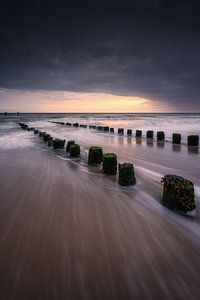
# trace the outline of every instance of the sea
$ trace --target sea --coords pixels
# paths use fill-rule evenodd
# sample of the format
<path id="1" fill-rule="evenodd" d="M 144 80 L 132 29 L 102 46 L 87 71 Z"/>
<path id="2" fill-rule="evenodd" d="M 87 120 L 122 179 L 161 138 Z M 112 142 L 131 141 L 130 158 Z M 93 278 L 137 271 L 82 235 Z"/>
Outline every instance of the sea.
<path id="1" fill-rule="evenodd" d="M 185 142 L 187 141 L 187 136 L 191 134 L 200 134 L 200 113 L 121 113 L 123 114 L 117 113 L 68 113 L 20 113 L 18 117 L 16 114 L 9 114 L 5 117 L 2 113 L 0 117 L 1 130 L 6 128 L 11 127 L 17 122 L 21 121 L 42 126 L 44 122 L 50 121 L 52 120 L 56 121 L 69 122 L 73 123 L 77 122 L 81 124 L 92 125 L 100 125 L 112 127 L 116 129 L 118 128 L 131 129 L 133 130 L 133 132 L 137 129 L 142 130 L 144 138 L 147 130 L 160 131 L 164 131 L 166 139 L 170 141 L 174 132 L 182 134 L 182 141 Z"/>

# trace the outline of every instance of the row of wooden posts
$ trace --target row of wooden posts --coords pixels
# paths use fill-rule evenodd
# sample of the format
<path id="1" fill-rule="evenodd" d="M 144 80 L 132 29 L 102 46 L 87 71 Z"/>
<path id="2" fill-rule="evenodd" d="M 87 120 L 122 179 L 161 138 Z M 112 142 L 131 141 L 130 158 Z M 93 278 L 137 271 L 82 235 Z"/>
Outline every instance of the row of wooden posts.
<path id="1" fill-rule="evenodd" d="M 109 132 L 114 135 L 114 128 L 106 126 L 100 126 L 90 125 L 88 126 L 84 124 L 75 123 L 71 123 L 57 122 L 53 121 L 52 123 L 63 125 L 76 127 L 85 128 L 89 127 L 89 129 L 95 129 L 102 132 Z M 187 139 L 187 145 L 189 146 L 193 146 L 198 147 L 199 145 L 199 135 L 189 135 Z M 180 145 L 181 143 L 181 134 L 179 133 L 173 133 L 172 136 L 172 143 L 175 144 Z M 157 141 L 164 141 L 165 139 L 165 135 L 164 131 L 159 131 L 156 133 Z M 146 133 L 146 138 L 149 139 L 153 139 L 154 137 L 154 131 L 149 129 Z M 142 138 L 142 130 L 136 130 L 135 135 L 136 138 Z M 118 135 L 124 135 L 124 128 L 118 128 Z M 127 129 L 127 136 L 131 136 L 134 134 L 133 133 L 132 129 Z"/>
<path id="2" fill-rule="evenodd" d="M 171 209 L 182 213 L 186 213 L 195 209 L 196 207 L 195 203 L 194 184 L 190 181 L 182 177 L 175 175 L 167 174 L 162 178 L 163 188 L 163 194 L 162 201 L 163 205 Z M 136 180 L 134 168 L 133 164 L 126 162 L 122 164 L 118 164 L 117 159 L 117 155 L 114 153 L 103 153 L 102 147 L 96 146 L 89 147 L 88 162 L 89 165 L 102 165 L 103 173 L 110 175 L 116 175 L 118 169 L 118 183 L 123 186 L 127 186 L 135 184 Z M 29 126 L 23 123 L 19 123 L 22 129 L 35 132 L 33 133 L 39 135 L 48 146 L 53 146 L 53 149 L 63 149 L 65 146 L 65 140 L 58 139 L 54 139 L 51 135 Z M 73 140 L 67 141 L 66 152 L 69 152 L 70 157 L 75 157 L 80 156 L 80 145 Z"/>
<path id="3" fill-rule="evenodd" d="M 117 175 L 117 170 L 119 171 L 118 178 L 118 183 L 124 186 L 131 185 L 136 183 L 135 173 L 133 164 L 129 163 L 118 164 L 117 159 L 117 155 L 114 153 L 103 153 L 102 147 L 96 146 L 92 146 L 89 148 L 88 161 L 88 165 L 102 165 L 103 172 L 108 175 Z M 23 123 L 19 123 L 22 129 L 35 132 L 33 134 L 39 134 L 39 137 L 43 138 L 44 142 L 53 147 L 53 149 L 63 149 L 65 146 L 65 140 L 57 139 L 53 139 L 53 137 L 49 134 L 29 126 Z M 76 157 L 80 156 L 80 145 L 73 140 L 68 140 L 66 147 L 66 152 L 69 153 L 70 157 Z"/>

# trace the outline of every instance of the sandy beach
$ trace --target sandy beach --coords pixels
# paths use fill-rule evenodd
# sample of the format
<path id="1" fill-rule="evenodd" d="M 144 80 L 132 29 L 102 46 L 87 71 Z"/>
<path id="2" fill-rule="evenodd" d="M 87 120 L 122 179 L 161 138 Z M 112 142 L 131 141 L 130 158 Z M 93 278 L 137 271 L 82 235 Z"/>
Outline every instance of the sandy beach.
<path id="1" fill-rule="evenodd" d="M 200 259 L 199 224 L 198 217 L 184 217 L 171 212 L 160 204 L 162 186 L 159 178 L 156 182 L 144 169 L 145 161 L 139 164 L 137 169 L 138 183 L 134 188 L 122 188 L 117 185 L 115 177 L 108 177 L 102 174 L 100 170 L 87 166 L 85 161 L 86 153 L 86 144 L 82 150 L 82 161 L 68 159 L 63 151 L 54 152 L 42 144 L 30 132 L 24 132 L 22 139 L 30 139 L 30 143 L 25 147 L 1 150 L 0 167 L 1 171 L 0 182 L 0 293 L 2 300 L 16 300 L 95 299 L 198 299 L 200 290 Z M 118 150 L 120 159 L 126 156 L 126 150 Z M 116 150 L 116 144 L 109 143 L 106 148 Z M 144 151 L 140 149 L 141 157 L 135 155 L 136 163 L 141 159 Z M 152 175 L 156 168 L 150 167 Z M 103 144 L 104 137 L 98 142 Z M 134 149 L 137 153 L 137 144 Z M 182 172 L 186 172 L 184 166 Z M 155 197 L 157 201 L 150 199 Z"/>

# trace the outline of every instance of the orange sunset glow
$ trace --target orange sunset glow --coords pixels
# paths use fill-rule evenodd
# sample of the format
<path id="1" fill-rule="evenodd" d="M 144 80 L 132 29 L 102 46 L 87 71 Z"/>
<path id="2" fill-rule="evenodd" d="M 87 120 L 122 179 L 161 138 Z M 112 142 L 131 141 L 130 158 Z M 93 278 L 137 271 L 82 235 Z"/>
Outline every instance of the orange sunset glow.
<path id="1" fill-rule="evenodd" d="M 11 91 L 13 92 L 4 91 L 2 106 L 2 110 L 12 111 L 31 112 L 81 112 L 85 113 L 100 112 L 112 112 L 116 113 L 131 112 L 155 112 L 170 111 L 170 107 L 165 103 L 141 97 L 133 96 L 122 96 L 104 93 L 86 93 L 80 92 L 48 91 L 33 92 L 27 91 Z"/>

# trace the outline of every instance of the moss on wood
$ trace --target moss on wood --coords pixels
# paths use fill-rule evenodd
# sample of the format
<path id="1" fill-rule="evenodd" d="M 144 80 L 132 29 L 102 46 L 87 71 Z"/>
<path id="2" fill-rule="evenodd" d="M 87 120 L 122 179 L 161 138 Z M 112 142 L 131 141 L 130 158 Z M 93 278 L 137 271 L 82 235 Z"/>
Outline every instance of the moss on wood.
<path id="1" fill-rule="evenodd" d="M 199 136 L 197 135 L 189 135 L 188 138 L 188 146 L 198 146 L 199 144 Z"/>
<path id="2" fill-rule="evenodd" d="M 43 135 L 43 139 L 45 143 L 46 142 L 51 138 L 51 135 L 46 133 Z"/>
<path id="3" fill-rule="evenodd" d="M 70 157 L 75 157 L 80 155 L 80 145 L 78 144 L 73 144 L 72 145 L 71 144 L 69 149 Z"/>
<path id="4" fill-rule="evenodd" d="M 115 153 L 107 153 L 103 155 L 103 169 L 104 173 L 108 174 L 109 175 L 115 175 L 117 172 L 117 157 Z"/>
<path id="5" fill-rule="evenodd" d="M 169 208 L 176 211 L 185 212 L 191 211 L 195 209 L 195 203 L 194 186 L 192 182 L 179 176 L 168 174 L 170 175 L 166 175 L 162 178 L 163 186 L 163 205 L 164 205 Z"/>
<path id="6" fill-rule="evenodd" d="M 53 149 L 63 149 L 65 144 L 65 140 L 58 139 L 54 139 L 53 142 Z"/>
<path id="7" fill-rule="evenodd" d="M 103 152 L 101 147 L 97 146 L 93 146 L 91 147 L 90 147 L 89 151 L 88 160 L 88 164 L 92 165 L 95 164 L 100 164 L 102 162 L 103 158 Z"/>
<path id="8" fill-rule="evenodd" d="M 70 146 L 76 143 L 75 142 L 74 140 L 70 140 L 67 142 L 66 151 L 67 152 L 69 152 Z"/>
<path id="9" fill-rule="evenodd" d="M 137 138 L 141 138 L 142 136 L 142 130 L 136 130 L 136 136 Z"/>
<path id="10" fill-rule="evenodd" d="M 135 175 L 133 164 L 129 163 L 118 164 L 119 175 L 118 178 L 118 183 L 123 186 L 127 186 L 130 185 L 135 184 L 136 180 Z"/>
<path id="11" fill-rule="evenodd" d="M 152 130 L 148 130 L 146 133 L 146 137 L 150 139 L 153 139 L 154 133 Z"/>
<path id="12" fill-rule="evenodd" d="M 39 137 L 44 137 L 42 136 L 46 135 L 46 132 L 44 132 L 40 131 L 39 133 Z"/>
<path id="13" fill-rule="evenodd" d="M 173 133 L 172 138 L 172 143 L 175 144 L 180 144 L 181 142 L 181 134 L 177 133 Z"/>
<path id="14" fill-rule="evenodd" d="M 49 147 L 51 147 L 53 144 L 53 137 L 50 137 L 47 142 Z"/>
<path id="15" fill-rule="evenodd" d="M 118 128 L 118 133 L 119 135 L 123 135 L 124 133 L 124 129 L 122 128 Z"/>
<path id="16" fill-rule="evenodd" d="M 164 141 L 165 137 L 165 133 L 162 131 L 158 131 L 157 134 L 157 140 L 160 141 Z"/>

